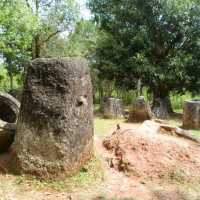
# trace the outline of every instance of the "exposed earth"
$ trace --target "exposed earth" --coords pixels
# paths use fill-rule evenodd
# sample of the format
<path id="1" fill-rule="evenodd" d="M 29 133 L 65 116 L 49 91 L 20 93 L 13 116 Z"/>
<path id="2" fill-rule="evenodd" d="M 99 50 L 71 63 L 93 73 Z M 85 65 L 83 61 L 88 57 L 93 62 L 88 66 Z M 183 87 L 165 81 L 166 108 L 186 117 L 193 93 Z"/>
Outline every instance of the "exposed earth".
<path id="1" fill-rule="evenodd" d="M 155 140 L 155 134 L 148 134 L 141 136 L 136 135 L 136 130 L 142 124 L 133 124 L 126 123 L 119 121 L 115 121 L 107 125 L 104 135 L 111 136 L 105 140 L 112 140 L 118 138 L 122 145 L 119 147 L 125 150 L 125 155 L 131 155 L 126 153 L 130 152 L 130 148 L 136 152 L 132 154 L 130 160 L 126 157 L 129 161 L 134 159 L 135 173 L 130 173 L 131 170 L 119 170 L 119 163 L 114 161 L 119 160 L 119 154 L 110 149 L 109 152 L 103 145 L 104 137 L 96 130 L 94 144 L 96 155 L 98 162 L 98 169 L 94 168 L 92 173 L 97 178 L 91 180 L 86 184 L 81 184 L 82 179 L 86 179 L 84 174 L 90 173 L 86 168 L 84 173 L 78 175 L 76 182 L 73 186 L 67 187 L 65 182 L 60 181 L 46 182 L 37 180 L 32 177 L 26 177 L 16 176 L 9 174 L 5 174 L 7 161 L 9 158 L 9 154 L 1 155 L 0 161 L 0 166 L 2 173 L 0 177 L 0 200 L 70 200 L 146 200 L 200 200 L 200 180 L 199 176 L 200 168 L 199 146 L 192 141 L 172 135 L 159 135 L 160 140 Z M 118 122 L 120 122 L 120 132 L 113 135 L 112 134 L 116 129 Z M 135 149 L 127 145 L 134 142 Z M 180 165 L 176 167 L 175 159 Z M 127 144 L 123 148 L 123 142 Z M 170 155 L 166 161 L 166 155 Z M 186 172 L 190 173 L 188 177 Z M 134 134 L 135 140 L 132 137 Z M 169 163 L 173 163 L 171 166 Z M 164 147 L 164 149 L 159 149 Z M 172 173 L 167 173 L 171 171 Z"/>

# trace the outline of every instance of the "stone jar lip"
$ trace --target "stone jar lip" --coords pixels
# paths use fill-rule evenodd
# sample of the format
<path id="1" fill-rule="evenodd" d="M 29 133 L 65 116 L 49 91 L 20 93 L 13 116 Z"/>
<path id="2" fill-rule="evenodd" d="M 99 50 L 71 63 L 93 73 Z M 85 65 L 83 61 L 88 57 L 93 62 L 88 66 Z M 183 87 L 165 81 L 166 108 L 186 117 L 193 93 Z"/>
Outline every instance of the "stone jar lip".
<path id="1" fill-rule="evenodd" d="M 19 118 L 17 122 L 17 130 L 12 147 L 11 172 L 18 174 L 28 174 L 39 177 L 42 179 L 60 179 L 72 175 L 83 167 L 90 159 L 93 153 L 93 126 L 92 85 L 89 66 L 87 60 L 83 58 L 48 58 L 39 58 L 28 63 L 26 68 L 22 102 Z"/>
<path id="2" fill-rule="evenodd" d="M 113 100 L 121 100 L 123 99 L 112 97 L 106 97 L 106 99 Z"/>
<path id="3" fill-rule="evenodd" d="M 186 100 L 183 102 L 187 103 L 200 104 L 200 99 L 193 99 L 189 100 Z"/>

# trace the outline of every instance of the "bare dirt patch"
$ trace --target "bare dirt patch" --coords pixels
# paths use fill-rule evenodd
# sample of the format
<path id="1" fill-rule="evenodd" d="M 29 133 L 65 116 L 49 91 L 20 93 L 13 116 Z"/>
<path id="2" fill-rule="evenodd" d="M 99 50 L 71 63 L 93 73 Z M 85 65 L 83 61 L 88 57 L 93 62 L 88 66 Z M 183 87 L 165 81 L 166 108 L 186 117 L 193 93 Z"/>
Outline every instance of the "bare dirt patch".
<path id="1" fill-rule="evenodd" d="M 120 135 L 120 145 L 126 153 L 131 152 L 130 157 L 125 157 L 134 161 L 134 171 L 123 170 L 119 170 L 118 166 L 120 166 L 117 159 L 119 158 L 114 150 L 108 150 L 103 146 L 101 137 L 95 136 L 94 145 L 98 161 L 101 166 L 97 168 L 95 164 L 91 164 L 91 168 L 84 168 L 82 172 L 71 178 L 75 181 L 74 186 L 68 188 L 67 183 L 71 180 L 67 180 L 59 182 L 55 181 L 50 183 L 37 180 L 33 178 L 29 179 L 26 177 L 13 175 L 5 173 L 9 159 L 9 155 L 4 155 L 0 156 L 0 163 L 3 173 L 0 177 L 0 200 L 86 200 L 199 200 L 200 188 L 198 182 L 186 182 L 184 178 L 191 179 L 187 177 L 187 169 L 195 171 L 191 176 L 192 179 L 196 178 L 199 164 L 199 147 L 192 141 L 165 134 L 158 135 L 161 141 L 158 144 L 157 137 L 150 133 L 142 135 L 136 134 L 136 130 L 139 128 L 140 124 L 123 123 L 122 121 L 113 122 L 115 121 L 105 121 L 109 126 L 105 133 L 112 134 L 116 129 L 118 122 L 121 129 L 126 131 Z M 132 139 L 133 134 L 135 138 L 134 142 L 136 150 L 131 149 L 132 145 L 125 146 L 130 142 L 129 134 Z M 100 169 L 104 174 L 96 179 L 90 179 L 92 173 L 92 177 L 98 176 Z M 173 163 L 173 159 L 180 160 L 181 166 Z M 179 167 L 173 169 L 179 169 L 170 171 L 171 167 L 170 163 Z M 111 158 L 113 158 L 114 167 L 110 167 L 111 162 Z M 117 138 L 117 134 L 109 137 L 110 139 Z M 164 146 L 166 150 L 159 152 L 160 148 Z M 185 156 L 187 152 L 196 154 L 188 155 L 192 157 Z M 169 142 L 173 144 L 173 148 L 169 148 Z M 161 160 L 156 161 L 155 155 Z M 170 173 L 164 173 L 167 168 Z M 159 172 L 165 174 L 160 177 Z M 87 184 L 84 183 L 86 178 L 88 179 Z M 135 171 L 140 173 L 136 175 Z M 182 171 L 181 165 L 184 166 Z M 169 163 L 166 166 L 165 162 Z M 166 168 L 162 169 L 163 165 Z M 130 130 L 132 132 L 127 134 Z M 145 138 L 145 144 L 143 140 Z"/>
<path id="2" fill-rule="evenodd" d="M 136 177 L 161 178 L 168 177 L 175 178 L 187 181 L 195 180 L 200 179 L 200 148 L 199 144 L 192 141 L 188 139 L 178 137 L 170 134 L 166 134 L 166 130 L 158 132 L 159 128 L 157 123 L 151 122 L 156 124 L 149 128 L 148 126 L 137 129 L 121 129 L 115 132 L 109 137 L 105 139 L 103 143 L 106 148 L 110 153 L 110 166 L 119 171 L 122 171 Z"/>

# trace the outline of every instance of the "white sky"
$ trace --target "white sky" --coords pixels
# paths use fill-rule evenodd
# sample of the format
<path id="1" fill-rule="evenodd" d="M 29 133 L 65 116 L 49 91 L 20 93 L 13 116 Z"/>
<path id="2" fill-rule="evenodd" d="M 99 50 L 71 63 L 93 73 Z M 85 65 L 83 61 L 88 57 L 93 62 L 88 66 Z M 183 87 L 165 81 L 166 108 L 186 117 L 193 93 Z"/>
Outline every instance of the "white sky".
<path id="1" fill-rule="evenodd" d="M 82 18 L 87 20 L 91 18 L 91 13 L 89 9 L 87 9 L 86 4 L 86 0 L 76 0 L 76 1 L 80 7 L 81 17 Z M 68 36 L 69 32 L 67 31 L 65 31 L 61 33 L 60 36 L 64 38 Z"/>
<path id="2" fill-rule="evenodd" d="M 82 17 L 85 19 L 89 19 L 91 16 L 90 10 L 86 8 L 86 0 L 76 0 L 79 5 L 80 5 L 80 9 Z"/>
<path id="3" fill-rule="evenodd" d="M 3 64 L 3 57 L 0 53 L 0 65 Z"/>

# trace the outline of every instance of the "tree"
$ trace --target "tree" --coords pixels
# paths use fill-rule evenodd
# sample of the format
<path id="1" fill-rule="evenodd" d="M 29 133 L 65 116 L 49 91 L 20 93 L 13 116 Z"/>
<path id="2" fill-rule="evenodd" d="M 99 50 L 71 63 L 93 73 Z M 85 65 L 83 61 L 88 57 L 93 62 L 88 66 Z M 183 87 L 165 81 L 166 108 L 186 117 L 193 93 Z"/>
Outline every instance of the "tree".
<path id="1" fill-rule="evenodd" d="M 67 40 L 66 42 L 65 55 L 71 57 L 84 57 L 89 60 L 89 64 L 91 68 L 91 74 L 93 86 L 93 91 L 94 99 L 95 101 L 95 95 L 99 90 L 99 97 L 101 98 L 103 89 L 102 91 L 103 86 L 101 81 L 98 76 L 98 72 L 99 71 L 94 68 L 93 67 L 93 63 L 95 62 L 94 58 L 94 54 L 97 44 L 97 40 L 99 40 L 102 36 L 102 35 L 95 23 L 91 20 L 87 20 L 81 19 L 76 25 L 74 31 L 69 35 Z"/>
<path id="2" fill-rule="evenodd" d="M 32 59 L 36 58 L 41 57 L 41 53 L 42 49 L 46 43 L 53 39 L 53 37 L 65 31 L 68 32 L 72 31 L 75 23 L 78 17 L 78 8 L 75 0 L 23 0 L 25 1 L 27 6 L 30 10 L 31 15 L 32 15 L 36 18 L 37 24 L 37 30 L 33 35 L 33 40 L 31 49 L 32 51 Z"/>
<path id="3" fill-rule="evenodd" d="M 78 16 L 78 9 L 76 4 L 74 0 L 8 0 L 4 0 L 0 2 L 0 7 L 1 11 L 0 16 L 0 52 L 3 56 L 10 79 L 10 84 L 11 90 L 13 87 L 13 76 L 23 70 L 24 63 L 28 60 L 36 58 L 41 56 L 41 52 L 45 46 L 47 42 L 55 40 L 54 37 L 58 37 L 58 35 L 64 31 L 70 32 L 74 28 L 74 24 Z"/>
<path id="4" fill-rule="evenodd" d="M 42 56 L 49 57 L 84 57 L 89 59 L 93 57 L 93 53 L 95 49 L 96 45 L 96 41 L 98 36 L 98 31 L 95 25 L 92 21 L 88 20 L 81 19 L 81 20 L 77 22 L 73 30 L 67 36 L 63 36 L 57 35 L 52 38 L 51 41 L 46 42 L 43 47 L 42 52 Z"/>
<path id="5" fill-rule="evenodd" d="M 81 19 L 76 25 L 74 30 L 69 36 L 67 40 L 66 48 L 68 53 L 68 56 L 72 56 L 85 57 L 89 59 L 92 58 L 94 50 L 95 50 L 96 46 L 97 37 L 99 36 L 98 30 L 95 24 L 90 20 L 85 20 Z"/>
<path id="6" fill-rule="evenodd" d="M 120 87 L 124 85 L 127 88 L 133 88 L 139 78 L 144 86 L 148 87 L 153 94 L 153 110 L 156 110 L 158 116 L 165 118 L 172 112 L 169 95 L 171 91 L 182 92 L 189 90 L 191 91 L 198 90 L 200 82 L 198 75 L 200 71 L 199 63 L 200 59 L 200 46 L 199 39 L 200 31 L 199 27 L 200 21 L 200 6 L 197 0 L 131 0 L 123 1 L 107 0 L 103 1 L 99 0 L 89 0 L 89 6 L 94 15 L 97 22 L 102 30 L 104 30 L 107 36 L 97 49 L 96 56 L 97 61 L 96 66 L 104 76 L 109 68 L 111 78 L 116 80 L 116 82 Z M 163 106 L 158 105 L 157 102 Z"/>
<path id="7" fill-rule="evenodd" d="M 10 80 L 10 89 L 13 89 L 13 76 L 17 73 L 22 69 L 22 63 L 30 58 L 30 52 L 27 51 L 31 43 L 32 39 L 32 34 L 36 26 L 36 22 L 33 17 L 29 15 L 29 10 L 24 4 L 23 0 L 13 0 L 11 1 L 1 1 L 0 4 L 1 13 L 0 14 L 0 52 L 3 56 Z"/>

